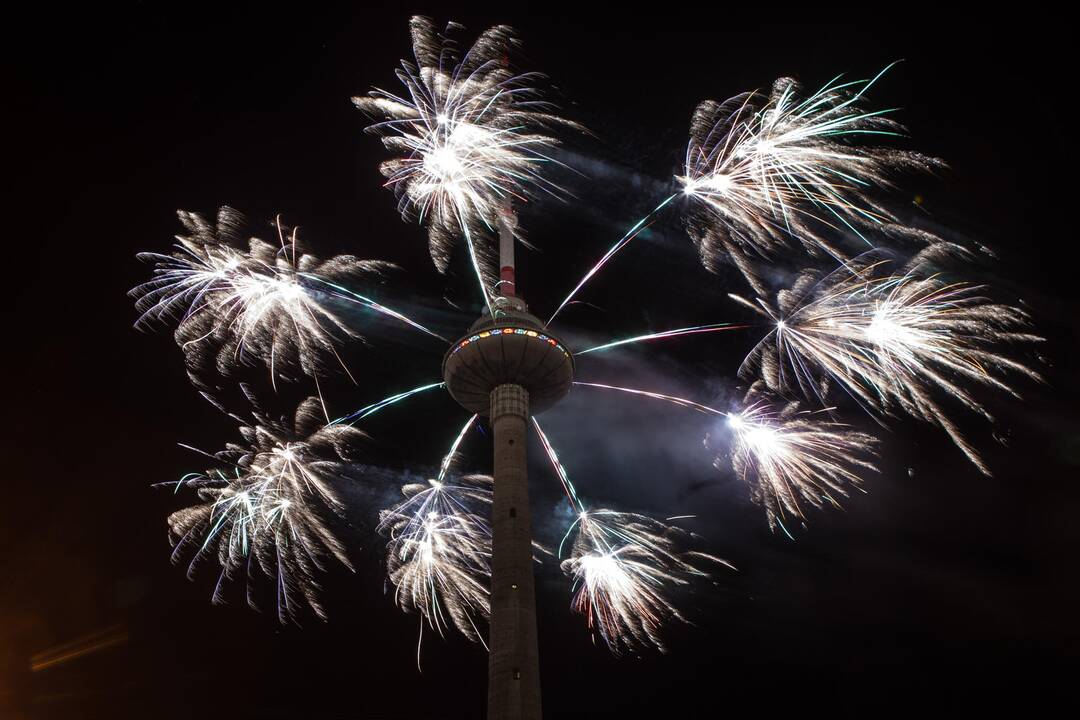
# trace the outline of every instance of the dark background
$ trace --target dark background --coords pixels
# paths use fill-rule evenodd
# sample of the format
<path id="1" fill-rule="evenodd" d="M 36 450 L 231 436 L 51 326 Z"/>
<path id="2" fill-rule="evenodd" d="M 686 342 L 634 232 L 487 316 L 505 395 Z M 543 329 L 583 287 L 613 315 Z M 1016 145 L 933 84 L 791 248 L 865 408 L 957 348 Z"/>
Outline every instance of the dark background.
<path id="1" fill-rule="evenodd" d="M 740 567 L 680 601 L 694 625 L 671 628 L 670 654 L 617 658 L 591 643 L 581 618 L 568 613 L 568 586 L 552 563 L 538 571 L 543 691 L 546 717 L 692 717 L 750 712 L 766 716 L 823 711 L 842 716 L 1011 709 L 1033 715 L 1065 702 L 1077 668 L 1078 363 L 1071 169 L 1065 109 L 1073 72 L 1066 29 L 1017 19 L 992 27 L 944 26 L 916 18 L 850 25 L 848 15 L 799 25 L 692 14 L 661 19 L 662 5 L 636 18 L 514 4 L 489 13 L 436 9 L 475 31 L 500 21 L 516 26 L 525 44 L 520 66 L 545 71 L 559 87 L 564 113 L 588 125 L 596 137 L 571 137 L 562 157 L 584 176 L 563 175 L 577 202 L 542 201 L 522 212 L 522 225 L 542 251 L 521 256 L 521 288 L 545 316 L 598 255 L 669 190 L 694 105 L 793 75 L 815 86 L 843 71 L 862 78 L 903 57 L 870 96 L 875 107 L 896 107 L 919 149 L 947 158 L 952 168 L 935 178 L 911 178 L 898 201 L 926 227 L 987 243 L 1000 258 L 970 274 L 1027 303 L 1047 341 L 1040 349 L 1047 387 L 1018 381 L 1025 402 L 991 401 L 1003 447 L 983 422 L 963 422 L 997 474 L 983 478 L 938 431 L 901 419 L 883 434 L 882 474 L 842 512 L 818 513 L 793 541 L 771 533 L 729 471 L 712 469 L 701 416 L 634 400 L 576 391 L 543 421 L 583 495 L 601 504 L 663 516 L 692 513 L 705 547 Z M 425 633 L 422 674 L 416 670 L 416 617 L 401 615 L 384 590 L 373 520 L 404 474 L 435 466 L 465 416 L 443 397 L 418 399 L 371 422 L 373 479 L 353 511 L 356 575 L 336 571 L 325 580 L 330 622 L 279 627 L 272 612 L 252 613 L 234 592 L 224 608 L 208 604 L 214 577 L 185 581 L 183 567 L 170 564 L 164 517 L 185 500 L 151 486 L 205 465 L 177 441 L 213 451 L 236 437 L 234 425 L 191 390 L 169 333 L 138 334 L 126 290 L 149 275 L 133 254 L 170 246 L 177 207 L 208 212 L 227 202 L 252 218 L 252 232 L 270 237 L 268 220 L 281 211 L 322 256 L 345 250 L 402 264 L 400 303 L 460 329 L 474 309 L 448 319 L 435 310 L 441 296 L 476 301 L 463 263 L 446 280 L 431 269 L 421 228 L 401 222 L 375 168 L 384 153 L 348 100 L 375 84 L 393 89 L 392 67 L 409 52 L 406 17 L 437 6 L 401 3 L 387 10 L 214 9 L 144 4 L 74 14 L 41 12 L 9 22 L 5 44 L 6 169 L 4 351 L 8 401 L 0 514 L 0 716 L 13 718 L 480 717 L 487 671 L 482 648 Z M 701 270 L 673 211 L 620 256 L 583 296 L 600 307 L 569 310 L 567 331 L 601 337 L 746 317 L 724 295 L 745 290 L 735 275 L 713 277 Z M 579 378 L 636 382 L 722 405 L 735 396 L 734 370 L 759 328 L 580 360 Z M 328 396 L 339 414 L 436 376 L 440 350 L 417 340 L 392 339 L 357 354 L 361 386 L 335 385 Z M 549 544 L 564 522 L 554 479 L 533 446 L 534 523 Z M 490 469 L 479 431 L 469 438 L 467 470 Z M 74 641 L 72 656 L 38 670 L 42 654 Z"/>

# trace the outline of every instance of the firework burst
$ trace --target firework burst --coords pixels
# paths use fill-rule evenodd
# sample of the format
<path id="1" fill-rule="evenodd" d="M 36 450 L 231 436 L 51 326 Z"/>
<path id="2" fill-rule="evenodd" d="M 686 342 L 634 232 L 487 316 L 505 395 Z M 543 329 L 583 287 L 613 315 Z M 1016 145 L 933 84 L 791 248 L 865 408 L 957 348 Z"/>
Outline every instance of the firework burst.
<path id="1" fill-rule="evenodd" d="M 533 424 L 576 518 L 563 537 L 557 553 L 562 558 L 569 539 L 569 557 L 561 562 L 562 571 L 573 581 L 572 609 L 586 617 L 588 627 L 615 654 L 652 647 L 664 651 L 660 633 L 662 625 L 670 619 L 686 621 L 671 602 L 675 587 L 688 586 L 693 579 L 709 578 L 705 567 L 720 565 L 734 569 L 729 563 L 711 555 L 681 549 L 692 536 L 688 532 L 645 516 L 602 509 L 589 511 L 581 500 L 553 446 L 534 416 Z"/>
<path id="2" fill-rule="evenodd" d="M 491 542 L 491 528 L 486 518 L 491 501 L 491 480 L 490 476 L 468 475 L 449 482 L 436 480 L 403 486 L 405 501 L 381 514 L 380 530 L 389 536 L 387 560 L 389 581 L 396 587 L 395 598 L 402 610 L 418 613 L 429 626 L 441 634 L 451 624 L 470 640 L 483 642 L 477 622 L 485 622 L 489 612 L 489 589 Z"/>
<path id="3" fill-rule="evenodd" d="M 311 397 L 299 405 L 292 420 L 269 418 L 256 407 L 253 423 L 240 426 L 243 444 L 228 444 L 225 450 L 212 455 L 223 467 L 183 478 L 177 486 L 195 489 L 202 503 L 174 512 L 169 518 L 170 536 L 175 547 L 174 560 L 190 553 L 189 577 L 206 561 L 216 561 L 221 571 L 212 599 L 222 601 L 225 581 L 246 578 L 248 604 L 257 607 L 252 581 L 258 574 L 275 580 L 279 620 L 298 618 L 305 604 L 320 617 L 326 617 L 318 597 L 317 573 L 325 569 L 325 561 L 330 557 L 351 568 L 347 555 L 327 520 L 341 510 L 336 487 L 347 475 L 347 466 L 364 434 L 349 426 L 323 426 L 318 399 Z"/>
<path id="4" fill-rule="evenodd" d="M 756 382 L 747 393 L 743 410 L 727 412 L 688 399 L 639 389 L 576 381 L 575 385 L 603 389 L 666 402 L 704 414 L 725 418 L 734 440 L 731 462 L 738 478 L 748 486 L 753 501 L 765 508 L 770 527 L 786 529 L 779 520 L 790 515 L 805 519 L 801 508 L 805 505 L 820 507 L 827 503 L 839 506 L 838 497 L 847 497 L 849 489 L 861 486 L 860 470 L 876 471 L 873 464 L 877 440 L 871 436 L 829 419 L 827 413 L 832 409 L 813 412 L 800 411 L 797 403 L 783 403 L 779 410 L 772 409 L 764 385 Z M 718 456 L 713 465 L 719 469 L 725 464 Z M 713 439 L 706 434 L 705 445 L 710 447 Z"/>
<path id="5" fill-rule="evenodd" d="M 415 16 L 410 22 L 415 63 L 404 61 L 396 74 L 406 90 L 402 96 L 377 88 L 367 96 L 354 98 L 355 105 L 372 117 L 382 119 L 367 129 L 382 135 L 385 147 L 399 156 L 382 164 L 381 171 L 398 196 L 400 209 L 406 219 L 417 217 L 428 229 L 431 255 L 439 271 L 446 271 L 456 239 L 463 236 L 486 299 L 495 285 L 495 259 L 489 233 L 506 217 L 513 232 L 511 209 L 514 201 L 525 201 L 538 190 L 561 196 L 562 191 L 543 176 L 541 168 L 553 161 L 548 152 L 557 142 L 549 133 L 551 126 L 579 127 L 555 115 L 552 106 L 540 99 L 538 73 L 515 74 L 508 62 L 516 41 L 511 27 L 497 26 L 483 32 L 468 51 L 461 55 L 452 40 L 438 33 L 430 19 Z"/>
<path id="6" fill-rule="evenodd" d="M 347 289 L 349 284 L 376 282 L 393 264 L 341 255 L 325 261 L 305 252 L 294 229 L 287 232 L 277 221 L 278 243 L 274 245 L 257 238 L 242 243 L 244 219 L 232 208 L 222 207 L 213 225 L 197 213 L 178 212 L 187 234 L 177 237 L 176 251 L 171 254 L 141 253 L 139 258 L 154 264 L 154 278 L 130 291 L 140 315 L 135 327 L 146 328 L 157 322 L 176 322 L 175 340 L 183 348 L 192 378 L 200 385 L 208 367 L 227 377 L 239 366 L 258 361 L 266 365 L 275 381 L 296 370 L 314 379 L 326 370 L 324 359 L 331 356 L 348 372 L 335 347 L 344 338 L 363 339 L 344 319 L 342 311 L 351 305 L 358 305 L 407 324 L 439 339 L 437 334 L 377 302 Z"/>
<path id="7" fill-rule="evenodd" d="M 865 259 L 822 278 L 813 272 L 804 273 L 790 290 L 779 293 L 775 306 L 738 299 L 771 319 L 774 328 L 745 359 L 739 372 L 745 377 L 760 377 L 773 392 L 790 392 L 794 387 L 813 399 L 824 400 L 829 381 L 838 383 L 872 413 L 879 417 L 899 410 L 939 426 L 984 474 L 990 471 L 947 413 L 940 396 L 949 396 L 993 423 L 993 417 L 967 386 L 972 384 L 996 389 L 1020 397 L 1004 378 L 1011 374 L 1041 380 L 1037 373 L 1004 353 L 1002 345 L 1037 342 L 1042 339 L 1029 331 L 1029 318 L 1021 309 L 989 300 L 980 286 L 949 282 L 935 274 L 927 274 L 928 257 L 941 253 L 933 246 L 914 258 L 899 274 L 889 274 L 886 262 Z"/>
<path id="8" fill-rule="evenodd" d="M 492 478 L 484 475 L 468 475 L 449 481 L 448 476 L 464 439 L 477 420 L 476 414 L 464 424 L 441 463 L 437 478 L 404 486 L 401 490 L 406 499 L 391 509 L 382 511 L 378 531 L 389 537 L 387 551 L 388 579 L 395 588 L 395 600 L 405 612 L 417 612 L 425 623 L 442 635 L 451 624 L 470 640 L 484 642 L 477 623 L 486 621 L 489 613 L 489 589 L 491 546 L 491 529 L 487 520 L 492 500 Z"/>
<path id="9" fill-rule="evenodd" d="M 861 237 L 863 227 L 884 226 L 889 234 L 919 239 L 926 234 L 897 223 L 894 215 L 871 195 L 875 189 L 892 189 L 896 175 L 906 171 L 931 171 L 944 165 L 940 160 L 913 152 L 858 143 L 867 136 L 902 135 L 904 127 L 886 116 L 889 110 L 869 111 L 863 108 L 863 95 L 881 75 L 871 80 L 839 83 L 839 77 L 808 96 L 793 78 L 778 78 L 768 96 L 755 92 L 741 94 L 724 102 L 705 101 L 698 106 L 692 120 L 683 176 L 676 177 L 686 196 L 696 201 L 704 211 L 692 214 L 687 225 L 707 267 L 715 269 L 723 257 L 730 258 L 759 293 L 763 290 L 751 259 L 753 255 L 770 257 L 796 239 L 812 255 L 826 254 L 840 260 L 846 255 L 832 238 L 847 231 Z"/>
<path id="10" fill-rule="evenodd" d="M 573 533 L 568 558 L 562 562 L 562 569 L 574 582 L 572 608 L 586 617 L 588 627 L 616 654 L 652 647 L 661 651 L 665 649 L 660 632 L 663 624 L 671 620 L 687 621 L 670 601 L 674 588 L 688 585 L 692 578 L 702 579 L 709 577 L 703 567 L 719 565 L 734 569 L 727 561 L 703 553 L 679 551 L 679 547 L 690 537 L 689 533 L 645 516 L 604 510 L 581 512 L 563 540 L 564 545 Z"/>
<path id="11" fill-rule="evenodd" d="M 746 398 L 744 409 L 728 415 L 727 424 L 733 437 L 731 464 L 738 478 L 748 485 L 753 501 L 764 508 L 771 529 L 779 527 L 788 533 L 784 519 L 795 518 L 805 523 L 805 507 L 821 508 L 827 504 L 841 508 L 840 500 L 862 485 L 861 472 L 877 472 L 874 463 L 877 440 L 869 435 L 828 419 L 826 411 L 801 411 L 797 403 L 787 403 L 777 409 L 771 406 L 756 387 L 752 387 Z M 719 457 L 715 465 L 722 466 Z"/>

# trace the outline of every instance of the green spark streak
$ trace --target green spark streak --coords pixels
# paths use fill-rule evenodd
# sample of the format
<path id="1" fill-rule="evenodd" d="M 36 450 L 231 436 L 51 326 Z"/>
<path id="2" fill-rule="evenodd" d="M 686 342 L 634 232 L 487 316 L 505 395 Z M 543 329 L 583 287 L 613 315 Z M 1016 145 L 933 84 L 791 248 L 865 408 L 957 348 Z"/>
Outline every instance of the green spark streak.
<path id="1" fill-rule="evenodd" d="M 329 425 L 334 425 L 345 422 L 354 422 L 365 418 L 386 407 L 397 403 L 419 393 L 444 386 L 444 382 L 439 382 L 421 386 L 407 391 L 390 396 L 384 399 L 360 409 L 351 414 L 333 421 Z"/>
<path id="2" fill-rule="evenodd" d="M 581 521 L 581 516 L 579 515 L 571 525 L 570 525 L 559 544 L 557 557 L 562 558 L 563 554 L 563 548 L 566 541 L 574 529 Z"/>
<path id="3" fill-rule="evenodd" d="M 694 334 L 708 333 L 729 330 L 742 329 L 748 327 L 747 325 L 734 325 L 730 323 L 718 323 L 706 325 L 696 326 L 631 337 L 604 344 L 584 350 L 576 352 L 575 356 L 604 350 L 622 345 Z"/>
<path id="4" fill-rule="evenodd" d="M 491 304 L 491 295 L 484 281 L 478 258 L 476 254 L 474 243 L 468 228 L 467 222 L 460 212 L 458 214 L 459 223 L 463 231 L 464 236 L 469 254 L 470 260 L 477 278 L 484 300 L 490 316 L 494 318 L 494 311 Z"/>
<path id="5" fill-rule="evenodd" d="M 465 424 L 455 439 L 448 452 L 445 456 L 441 464 L 437 482 L 442 483 L 446 474 L 452 463 L 460 445 L 468 431 L 479 416 L 474 414 Z"/>
<path id="6" fill-rule="evenodd" d="M 532 421 L 548 457 L 563 485 L 564 490 L 571 505 L 575 511 L 584 512 L 584 506 L 578 498 L 576 490 L 571 482 L 565 469 L 558 457 L 556 452 L 534 416 L 533 415 Z"/>
<path id="7" fill-rule="evenodd" d="M 550 324 L 561 311 L 587 282 L 601 269 L 606 262 L 633 239 L 646 222 L 662 209 L 673 199 L 678 196 L 678 192 L 663 200 L 660 204 L 632 226 L 602 257 L 585 275 L 582 279 L 556 309 L 546 324 Z"/>
<path id="8" fill-rule="evenodd" d="M 605 384 L 574 381 L 573 385 L 611 390 L 665 401 L 706 414 L 711 414 L 724 417 L 730 417 L 730 414 L 688 399 L 645 390 L 609 385 Z"/>

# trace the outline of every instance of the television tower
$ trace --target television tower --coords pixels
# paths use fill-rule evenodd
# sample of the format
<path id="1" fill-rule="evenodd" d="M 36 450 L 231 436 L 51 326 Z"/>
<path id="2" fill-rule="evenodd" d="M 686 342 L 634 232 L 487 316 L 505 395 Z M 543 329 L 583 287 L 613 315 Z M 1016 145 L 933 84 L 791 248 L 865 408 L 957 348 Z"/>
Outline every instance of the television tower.
<path id="1" fill-rule="evenodd" d="M 449 393 L 467 410 L 487 417 L 494 436 L 494 479 L 491 526 L 492 538 L 489 651 L 488 720 L 541 720 L 541 710 L 531 527 L 527 477 L 527 434 L 530 415 L 545 411 L 565 396 L 571 387 L 574 367 L 572 356 L 536 317 L 528 313 L 526 303 L 516 294 L 514 254 L 514 215 L 508 207 L 499 216 L 500 254 L 500 291 L 491 301 L 491 310 L 472 325 L 468 334 L 452 345 L 443 361 L 443 377 Z"/>

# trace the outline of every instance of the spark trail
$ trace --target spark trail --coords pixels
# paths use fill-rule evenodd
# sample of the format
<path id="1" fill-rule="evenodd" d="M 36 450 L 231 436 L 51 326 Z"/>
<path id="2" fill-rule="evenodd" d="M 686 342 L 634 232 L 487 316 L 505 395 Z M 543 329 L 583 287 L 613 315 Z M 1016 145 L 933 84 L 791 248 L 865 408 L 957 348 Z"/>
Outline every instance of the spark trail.
<path id="1" fill-rule="evenodd" d="M 575 355 L 581 355 L 601 351 L 620 346 L 630 344 L 697 334 L 701 334 L 740 329 L 746 329 L 748 325 L 737 325 L 729 323 L 718 323 L 714 324 L 695 326 L 637 336 L 614 341 L 576 352 Z"/>
<path id="2" fill-rule="evenodd" d="M 687 399 L 646 390 L 595 383 L 574 381 L 573 385 L 611 390 L 665 401 L 703 413 L 724 416 L 729 414 L 714 408 Z"/>
<path id="3" fill-rule="evenodd" d="M 678 194 L 673 194 L 633 225 L 601 258 L 585 275 L 560 304 L 545 324 L 550 325 L 558 315 L 571 301 L 582 288 L 613 256 L 633 240 L 641 230 L 643 230 L 647 222 L 668 204 Z"/>
<path id="4" fill-rule="evenodd" d="M 335 296 L 347 301 L 354 302 L 400 321 L 428 335 L 444 342 L 449 343 L 448 339 L 393 309 L 385 306 L 372 299 L 326 280 L 318 276 L 307 273 L 300 274 L 306 279 L 331 287 Z"/>
<path id="5" fill-rule="evenodd" d="M 464 425 L 452 444 L 448 452 L 444 457 L 441 463 L 439 473 L 437 478 L 437 482 L 443 482 L 447 473 L 455 460 L 458 449 L 468 432 L 473 426 L 479 416 L 474 414 Z"/>
<path id="6" fill-rule="evenodd" d="M 534 415 L 532 421 L 544 448 L 546 454 L 562 484 L 563 489 L 571 508 L 577 512 L 584 512 L 584 506 L 578 497 L 575 489 L 553 446 Z"/>
<path id="7" fill-rule="evenodd" d="M 354 422 L 368 417 L 384 408 L 402 401 L 420 393 L 445 386 L 443 382 L 437 382 L 424 385 L 399 393 L 395 394 L 369 405 L 341 418 L 334 420 L 331 425 Z"/>

